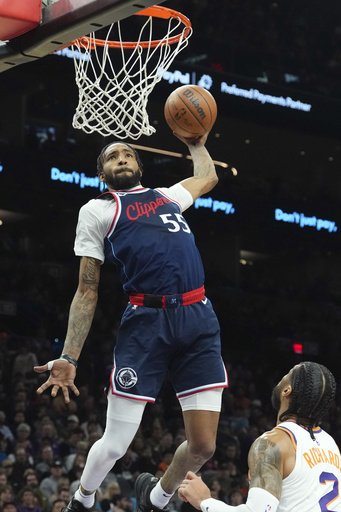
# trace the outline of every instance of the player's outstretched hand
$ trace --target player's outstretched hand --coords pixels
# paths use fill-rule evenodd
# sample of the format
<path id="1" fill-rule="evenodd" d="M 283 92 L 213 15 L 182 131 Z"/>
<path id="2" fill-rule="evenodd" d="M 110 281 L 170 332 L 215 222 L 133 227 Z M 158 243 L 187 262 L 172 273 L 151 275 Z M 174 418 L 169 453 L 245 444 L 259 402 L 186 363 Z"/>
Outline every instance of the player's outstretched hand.
<path id="1" fill-rule="evenodd" d="M 180 140 L 188 146 L 204 146 L 207 140 L 207 139 L 209 132 L 205 132 L 202 136 L 193 138 L 186 138 L 181 136 L 174 132 L 173 131 L 173 135 L 174 135 Z"/>
<path id="2" fill-rule="evenodd" d="M 75 386 L 74 381 L 76 374 L 76 369 L 74 365 L 62 359 L 57 359 L 44 365 L 34 367 L 34 371 L 38 373 L 42 373 L 50 370 L 50 375 L 47 381 L 37 389 L 37 394 L 41 394 L 52 385 L 51 396 L 55 398 L 60 388 L 64 396 L 65 404 L 70 402 L 69 391 L 69 387 L 77 397 L 80 394 L 78 388 Z"/>
<path id="3" fill-rule="evenodd" d="M 178 490 L 178 494 L 181 500 L 186 502 L 190 502 L 191 505 L 200 511 L 200 505 L 202 501 L 211 497 L 209 488 L 206 485 L 202 480 L 200 476 L 199 478 L 194 472 L 189 471 L 180 486 Z"/>

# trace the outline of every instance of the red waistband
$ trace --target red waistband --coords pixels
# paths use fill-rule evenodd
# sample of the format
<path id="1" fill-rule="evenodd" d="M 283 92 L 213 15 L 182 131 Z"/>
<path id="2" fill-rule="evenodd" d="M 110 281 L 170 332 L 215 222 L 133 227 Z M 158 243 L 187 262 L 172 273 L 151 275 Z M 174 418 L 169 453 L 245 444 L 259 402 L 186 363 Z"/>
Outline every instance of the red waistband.
<path id="1" fill-rule="evenodd" d="M 205 295 L 205 290 L 203 285 L 202 287 L 182 294 L 168 295 L 156 295 L 152 294 L 132 293 L 129 296 L 129 300 L 132 305 L 161 308 L 177 307 L 184 305 L 183 306 L 195 303 L 200 301 L 204 299 Z"/>

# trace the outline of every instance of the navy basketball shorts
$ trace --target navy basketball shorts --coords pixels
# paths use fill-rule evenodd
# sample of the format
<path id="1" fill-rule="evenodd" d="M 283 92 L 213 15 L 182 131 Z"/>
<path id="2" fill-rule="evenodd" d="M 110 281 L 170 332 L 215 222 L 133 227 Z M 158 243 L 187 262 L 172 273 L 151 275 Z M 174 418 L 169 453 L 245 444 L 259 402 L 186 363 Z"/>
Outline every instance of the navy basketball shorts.
<path id="1" fill-rule="evenodd" d="M 202 391 L 222 387 L 227 387 L 228 383 L 226 370 L 221 355 L 220 327 L 210 301 L 206 297 L 201 302 L 175 308 L 153 308 L 129 304 L 123 314 L 114 352 L 114 366 L 110 380 L 111 390 L 113 394 L 143 401 L 154 402 L 159 392 L 164 379 L 168 372 L 178 398 Z"/>

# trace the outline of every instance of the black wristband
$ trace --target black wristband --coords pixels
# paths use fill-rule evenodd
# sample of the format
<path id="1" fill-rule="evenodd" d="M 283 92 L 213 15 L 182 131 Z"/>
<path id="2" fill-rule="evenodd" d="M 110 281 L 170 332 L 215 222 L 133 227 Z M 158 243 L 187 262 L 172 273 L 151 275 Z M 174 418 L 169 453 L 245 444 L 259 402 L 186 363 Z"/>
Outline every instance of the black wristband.
<path id="1" fill-rule="evenodd" d="M 74 365 L 76 369 L 78 365 L 78 364 L 76 360 L 73 357 L 66 354 L 62 354 L 59 359 L 61 359 L 65 360 L 70 363 Z"/>

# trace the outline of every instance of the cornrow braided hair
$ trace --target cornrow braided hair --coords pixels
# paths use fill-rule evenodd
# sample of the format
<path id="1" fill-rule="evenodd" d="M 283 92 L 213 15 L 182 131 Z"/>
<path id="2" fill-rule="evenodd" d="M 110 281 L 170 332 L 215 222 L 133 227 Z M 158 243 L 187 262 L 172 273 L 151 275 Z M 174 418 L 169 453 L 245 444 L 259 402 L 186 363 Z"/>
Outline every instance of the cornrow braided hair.
<path id="1" fill-rule="evenodd" d="M 315 439 L 312 428 L 319 425 L 323 417 L 327 412 L 334 398 L 336 389 L 336 383 L 333 374 L 324 366 L 320 364 L 312 362 L 304 362 L 294 367 L 291 379 L 292 393 L 289 408 L 281 414 L 279 420 L 283 421 L 295 415 L 298 423 L 309 429 L 310 436 Z"/>

